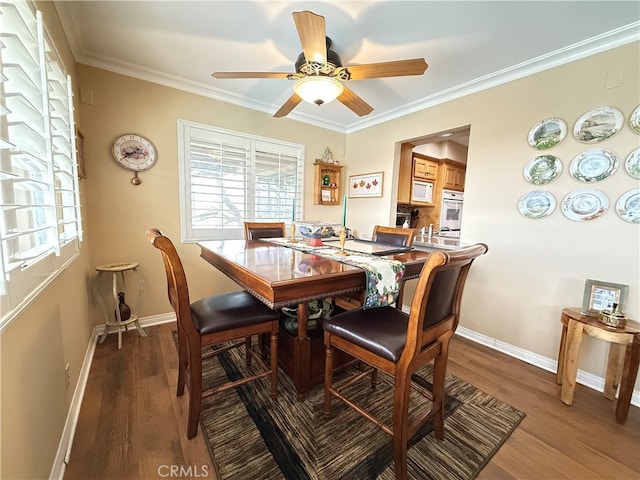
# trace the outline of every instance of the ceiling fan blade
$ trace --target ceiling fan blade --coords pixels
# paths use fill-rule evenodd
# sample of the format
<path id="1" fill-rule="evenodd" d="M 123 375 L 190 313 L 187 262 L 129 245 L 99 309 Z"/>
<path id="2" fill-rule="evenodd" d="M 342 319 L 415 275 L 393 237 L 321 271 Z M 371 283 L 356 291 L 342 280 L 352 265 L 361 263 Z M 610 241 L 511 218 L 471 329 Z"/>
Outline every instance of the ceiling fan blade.
<path id="1" fill-rule="evenodd" d="M 311 62 L 326 63 L 326 37 L 325 18 L 310 11 L 303 11 L 292 13 L 305 58 L 307 62 Z"/>
<path id="2" fill-rule="evenodd" d="M 212 77 L 219 79 L 226 79 L 249 78 L 288 78 L 288 76 L 294 74 L 283 72 L 213 72 Z"/>
<path id="3" fill-rule="evenodd" d="M 275 118 L 278 118 L 286 116 L 289 113 L 302 101 L 302 98 L 295 93 L 293 93 L 291 97 L 286 101 L 274 115 Z"/>
<path id="4" fill-rule="evenodd" d="M 426 62 L 422 57 L 415 59 L 395 61 L 349 66 L 345 67 L 350 75 L 350 80 L 355 80 L 375 78 L 416 75 L 422 75 L 426 70 L 428 66 Z"/>
<path id="5" fill-rule="evenodd" d="M 373 111 L 373 108 L 357 95 L 352 91 L 345 86 L 342 94 L 336 99 L 346 106 L 359 116 L 363 116 L 367 115 Z"/>

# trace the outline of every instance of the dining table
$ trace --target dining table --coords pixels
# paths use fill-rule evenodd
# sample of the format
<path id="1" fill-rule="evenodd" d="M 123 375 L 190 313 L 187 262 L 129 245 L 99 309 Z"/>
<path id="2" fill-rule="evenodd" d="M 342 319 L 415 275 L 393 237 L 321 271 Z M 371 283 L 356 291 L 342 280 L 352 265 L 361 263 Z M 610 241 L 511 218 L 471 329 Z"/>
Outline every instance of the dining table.
<path id="1" fill-rule="evenodd" d="M 324 356 L 323 333 L 321 327 L 309 328 L 309 302 L 324 301 L 346 293 L 364 290 L 366 286 L 365 273 L 362 268 L 316 254 L 311 250 L 304 251 L 288 246 L 286 240 L 276 244 L 268 239 L 256 240 L 226 240 L 198 242 L 202 258 L 272 309 L 297 308 L 297 330 L 281 328 L 278 343 L 278 361 L 281 368 L 292 380 L 296 390 L 298 400 L 304 399 L 310 388 L 324 380 Z M 375 256 L 403 262 L 405 268 L 403 281 L 418 277 L 430 251 L 411 248 L 401 249 L 390 249 L 388 254 L 378 248 Z M 334 358 L 334 368 L 339 369 L 349 362 L 350 358 L 345 355 Z M 332 315 L 343 311 L 338 305 L 332 305 Z M 268 351 L 268 342 L 261 340 L 261 347 Z"/>

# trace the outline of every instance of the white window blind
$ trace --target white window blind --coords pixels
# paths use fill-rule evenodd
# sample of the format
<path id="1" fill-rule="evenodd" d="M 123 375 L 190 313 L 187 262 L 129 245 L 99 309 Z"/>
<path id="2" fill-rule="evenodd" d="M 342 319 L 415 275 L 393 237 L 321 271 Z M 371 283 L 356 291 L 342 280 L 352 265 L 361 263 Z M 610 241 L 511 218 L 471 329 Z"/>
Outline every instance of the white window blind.
<path id="1" fill-rule="evenodd" d="M 0 2 L 0 18 L 2 25 L 0 32 L 0 308 L 0 328 L 4 325 L 46 285 L 78 252 L 78 241 L 82 237 L 76 158 L 71 79 L 66 73 L 53 44 L 46 35 L 41 13 L 32 9 L 31 3 L 22 0 L 10 0 Z"/>
<path id="2" fill-rule="evenodd" d="M 211 126 L 178 120 L 181 203 L 182 241 L 194 241 L 212 239 L 243 238 L 243 221 L 291 221 L 295 212 L 300 212 L 302 199 L 304 146 L 216 128 Z"/>

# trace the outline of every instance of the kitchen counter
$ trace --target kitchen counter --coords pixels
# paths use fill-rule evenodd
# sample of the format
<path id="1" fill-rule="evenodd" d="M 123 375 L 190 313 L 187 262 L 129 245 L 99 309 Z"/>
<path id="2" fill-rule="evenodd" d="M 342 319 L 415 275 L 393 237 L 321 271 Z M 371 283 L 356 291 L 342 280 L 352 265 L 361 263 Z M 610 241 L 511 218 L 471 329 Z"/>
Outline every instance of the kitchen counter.
<path id="1" fill-rule="evenodd" d="M 432 236 L 430 240 L 425 235 L 424 240 L 422 236 L 418 235 L 414 239 L 413 247 L 418 250 L 432 250 L 436 249 L 447 250 L 456 250 L 463 247 L 470 246 L 471 244 L 459 241 L 461 239 L 454 237 L 446 237 Z"/>

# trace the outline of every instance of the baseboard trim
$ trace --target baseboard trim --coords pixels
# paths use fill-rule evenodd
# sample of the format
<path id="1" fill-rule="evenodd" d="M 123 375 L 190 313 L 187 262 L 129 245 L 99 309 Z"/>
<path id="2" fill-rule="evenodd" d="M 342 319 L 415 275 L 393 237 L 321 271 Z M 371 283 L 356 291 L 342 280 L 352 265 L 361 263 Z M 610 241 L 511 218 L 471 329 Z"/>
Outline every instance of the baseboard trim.
<path id="1" fill-rule="evenodd" d="M 63 431 L 50 476 L 50 480 L 62 480 L 68 463 L 81 406 L 88 379 L 90 369 L 97 342 L 104 331 L 104 324 L 95 327 L 90 338 Z M 539 355 L 460 326 L 456 329 L 456 334 L 475 342 L 501 352 L 552 373 L 556 373 L 557 360 Z M 577 382 L 592 389 L 602 392 L 604 391 L 604 378 L 578 369 Z M 140 323 L 143 328 L 177 321 L 174 313 L 169 313 L 140 318 Z M 631 402 L 633 406 L 640 406 L 640 391 L 634 390 Z M 403 305 L 403 311 L 408 311 L 408 306 Z M 117 332 L 114 330 L 109 334 Z"/>
<path id="2" fill-rule="evenodd" d="M 96 343 L 98 336 L 96 330 L 94 329 L 90 338 L 80 371 L 78 379 L 67 416 L 50 475 L 50 479 L 62 480 L 68 463 L 74 436 L 85 390 L 88 380 L 90 369 L 94 355 Z"/>
<path id="3" fill-rule="evenodd" d="M 69 459 L 84 394 L 88 380 L 89 374 L 97 343 L 104 330 L 104 325 L 94 327 L 83 361 L 78 379 L 67 416 L 50 475 L 50 480 L 63 480 L 64 475 Z M 176 318 L 174 313 L 146 317 L 139 322 L 143 328 L 165 323 L 175 322 Z M 109 333 L 117 333 L 116 329 Z"/>
<path id="4" fill-rule="evenodd" d="M 466 328 L 459 326 L 455 334 L 481 344 L 498 351 L 555 374 L 557 371 L 557 360 L 542 356 L 526 350 L 476 332 Z M 604 392 L 604 378 L 579 369 L 576 378 L 576 382 L 600 392 Z M 635 389 L 632 396 L 631 404 L 635 406 L 640 406 L 640 391 Z"/>
<path id="5" fill-rule="evenodd" d="M 145 317 L 138 320 L 142 328 L 148 327 L 152 326 L 171 322 L 176 321 L 176 316 L 172 313 L 168 313 L 164 314 L 156 315 Z M 105 327 L 104 323 L 103 325 L 96 326 L 95 329 L 99 337 L 103 334 Z M 130 330 L 137 330 L 137 328 L 134 323 L 133 323 L 128 326 Z M 109 334 L 114 334 L 118 332 L 117 328 L 112 328 Z"/>

